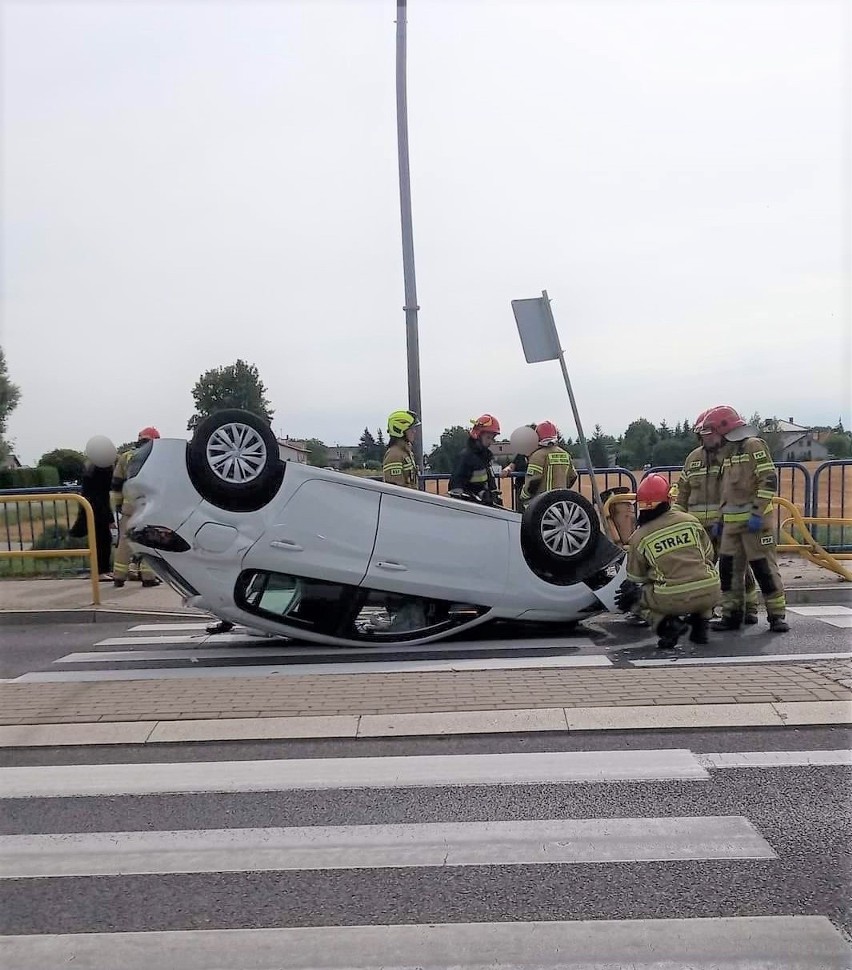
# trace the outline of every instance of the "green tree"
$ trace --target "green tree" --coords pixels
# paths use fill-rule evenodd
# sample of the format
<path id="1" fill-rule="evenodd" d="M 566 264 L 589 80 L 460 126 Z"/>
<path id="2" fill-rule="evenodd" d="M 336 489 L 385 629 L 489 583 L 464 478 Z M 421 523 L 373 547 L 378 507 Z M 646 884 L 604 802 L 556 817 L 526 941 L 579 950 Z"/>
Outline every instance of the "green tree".
<path id="1" fill-rule="evenodd" d="M 315 438 L 310 438 L 305 441 L 305 447 L 308 452 L 308 464 L 318 467 L 326 467 L 329 463 L 328 449 L 324 442 Z"/>
<path id="2" fill-rule="evenodd" d="M 612 437 L 603 433 L 600 425 L 596 425 L 593 436 L 588 441 L 589 453 L 593 467 L 598 468 L 604 468 L 609 467 L 612 454 L 616 453 L 617 441 Z"/>
<path id="3" fill-rule="evenodd" d="M 428 458 L 430 470 L 435 473 L 451 473 L 457 462 L 469 439 L 469 429 L 461 426 L 455 426 L 445 429 L 440 438 L 439 444 L 434 447 Z"/>
<path id="4" fill-rule="evenodd" d="M 784 460 L 784 434 L 779 429 L 779 420 L 775 417 L 763 419 L 758 413 L 754 413 L 747 421 L 748 425 L 755 429 L 759 435 L 766 443 L 772 456 L 778 460 Z"/>
<path id="5" fill-rule="evenodd" d="M 682 466 L 687 456 L 695 446 L 693 441 L 681 437 L 669 436 L 657 442 L 652 449 L 650 462 L 654 466 Z"/>
<path id="6" fill-rule="evenodd" d="M 20 399 L 20 389 L 9 378 L 5 354 L 0 346 L 0 463 L 4 462 L 10 455 L 11 447 L 6 438 L 7 424 L 8 418 L 17 406 Z"/>
<path id="7" fill-rule="evenodd" d="M 194 430 L 202 419 L 219 410 L 233 408 L 246 410 L 270 422 L 274 414 L 266 395 L 266 388 L 260 379 L 257 367 L 240 359 L 233 364 L 209 370 L 202 374 L 192 390 L 196 411 L 187 424 L 188 430 Z"/>
<path id="8" fill-rule="evenodd" d="M 363 464 L 376 461 L 377 460 L 377 442 L 369 429 L 365 427 L 358 444 L 359 455 Z"/>
<path id="9" fill-rule="evenodd" d="M 841 459 L 852 457 L 852 434 L 841 432 L 835 432 L 828 437 L 825 442 L 825 446 L 832 458 Z"/>
<path id="10" fill-rule="evenodd" d="M 86 461 L 85 455 L 73 449 L 55 449 L 41 456 L 38 462 L 38 467 L 56 467 L 61 482 L 79 481 L 82 476 Z"/>
<path id="11" fill-rule="evenodd" d="M 638 469 L 651 462 L 653 449 L 659 438 L 657 430 L 651 422 L 643 418 L 632 421 L 626 430 L 619 445 L 618 464 L 629 469 Z"/>
<path id="12" fill-rule="evenodd" d="M 379 428 L 376 435 L 376 446 L 377 460 L 383 461 L 385 452 L 387 448 L 383 430 Z"/>

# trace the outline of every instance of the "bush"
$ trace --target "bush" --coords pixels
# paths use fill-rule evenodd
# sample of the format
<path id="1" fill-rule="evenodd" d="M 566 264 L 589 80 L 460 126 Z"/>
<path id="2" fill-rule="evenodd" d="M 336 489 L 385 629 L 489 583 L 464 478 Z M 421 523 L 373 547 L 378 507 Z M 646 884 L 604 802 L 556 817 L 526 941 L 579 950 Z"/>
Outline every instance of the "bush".
<path id="1" fill-rule="evenodd" d="M 58 470 L 52 466 L 42 466 L 35 468 L 0 469 L 0 489 L 18 489 L 42 487 L 47 488 L 60 486 L 60 476 Z"/>
<path id="2" fill-rule="evenodd" d="M 69 530 L 64 526 L 57 524 L 50 524 L 45 527 L 41 534 L 36 537 L 32 544 L 33 550 L 66 549 L 74 549 L 85 548 L 88 540 L 72 538 L 69 534 Z"/>

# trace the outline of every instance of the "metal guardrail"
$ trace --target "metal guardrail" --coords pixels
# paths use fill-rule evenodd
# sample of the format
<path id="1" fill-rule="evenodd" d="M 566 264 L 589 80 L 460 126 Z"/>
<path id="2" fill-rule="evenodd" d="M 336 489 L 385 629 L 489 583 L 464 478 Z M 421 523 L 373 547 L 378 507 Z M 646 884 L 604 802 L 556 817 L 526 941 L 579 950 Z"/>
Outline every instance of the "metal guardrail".
<path id="1" fill-rule="evenodd" d="M 69 488 L 65 492 L 37 490 L 21 490 L 11 494 L 5 491 L 0 495 L 6 534 L 6 548 L 0 548 L 0 559 L 55 559 L 77 557 L 88 557 L 93 600 L 94 605 L 100 605 L 100 591 L 95 532 L 94 514 L 90 502 Z M 24 548 L 20 514 L 15 517 L 19 535 L 18 548 L 12 548 L 9 517 L 7 506 L 27 504 L 29 511 L 30 536 L 35 536 L 34 526 L 38 519 L 32 515 L 32 505 L 41 505 L 41 521 L 45 522 L 45 503 L 65 503 L 67 524 L 70 529 L 70 517 L 67 506 L 70 501 L 83 509 L 87 526 L 87 544 L 85 548 L 54 549 Z"/>
<path id="2" fill-rule="evenodd" d="M 847 503 L 847 484 L 852 484 L 852 460 L 847 459 L 825 461 L 813 472 L 813 488 L 810 515 L 815 518 L 845 519 L 852 511 L 852 501 Z M 828 531 L 824 543 L 828 549 L 843 553 L 852 551 L 852 529 L 846 524 L 825 526 L 829 529 L 834 529 L 838 534 Z"/>

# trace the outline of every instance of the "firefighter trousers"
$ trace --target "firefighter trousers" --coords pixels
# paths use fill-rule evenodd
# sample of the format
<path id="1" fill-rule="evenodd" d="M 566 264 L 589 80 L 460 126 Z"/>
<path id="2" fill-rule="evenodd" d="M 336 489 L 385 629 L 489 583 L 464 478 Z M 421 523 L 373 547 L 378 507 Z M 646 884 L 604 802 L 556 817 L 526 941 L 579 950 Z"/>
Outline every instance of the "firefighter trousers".
<path id="1" fill-rule="evenodd" d="M 786 601 L 783 583 L 778 567 L 774 531 L 768 521 L 764 518 L 764 527 L 758 532 L 749 532 L 746 523 L 726 523 L 723 530 L 719 560 L 723 610 L 726 615 L 743 613 L 744 598 L 741 584 L 744 580 L 744 571 L 740 571 L 739 564 L 744 560 L 750 568 L 761 591 L 769 617 L 785 618 Z M 737 576 L 742 577 L 738 583 Z"/>
<path id="2" fill-rule="evenodd" d="M 659 593 L 653 586 L 647 585 L 643 587 L 640 603 L 640 607 L 654 629 L 666 616 L 688 616 L 696 614 L 709 619 L 720 598 L 719 586 L 715 585 L 705 588 L 680 593 L 676 592 Z"/>
<path id="3" fill-rule="evenodd" d="M 132 557 L 132 553 L 126 535 L 126 523 L 129 517 L 123 514 L 119 518 L 119 542 L 114 556 L 113 567 L 113 576 L 116 581 L 120 582 L 128 580 L 130 562 Z M 141 581 L 148 581 L 156 579 L 156 575 L 143 559 L 139 568 Z"/>
<path id="4" fill-rule="evenodd" d="M 740 603 L 736 611 L 751 615 L 757 615 L 760 597 L 754 574 L 742 550 L 734 556 L 731 603 Z M 717 562 L 720 555 L 720 540 L 711 538 Z"/>

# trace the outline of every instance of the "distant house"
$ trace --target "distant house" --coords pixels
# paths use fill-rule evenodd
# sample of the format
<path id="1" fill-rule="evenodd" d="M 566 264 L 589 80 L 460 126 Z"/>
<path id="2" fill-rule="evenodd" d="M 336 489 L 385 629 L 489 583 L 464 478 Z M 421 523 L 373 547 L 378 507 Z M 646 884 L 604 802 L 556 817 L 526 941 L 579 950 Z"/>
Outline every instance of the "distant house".
<path id="1" fill-rule="evenodd" d="M 277 439 L 279 450 L 279 456 L 282 461 L 291 461 L 297 463 L 308 464 L 309 452 L 305 446 L 305 442 L 287 437 L 283 439 Z"/>
<path id="2" fill-rule="evenodd" d="M 0 470 L 7 470 L 18 469 L 22 467 L 22 465 L 18 458 L 14 454 L 10 454 L 0 462 Z"/>
<path id="3" fill-rule="evenodd" d="M 333 467 L 339 470 L 342 464 L 348 464 L 361 465 L 360 449 L 358 445 L 345 446 L 337 445 L 329 445 L 327 448 L 329 464 Z"/>
<path id="4" fill-rule="evenodd" d="M 773 458 L 784 461 L 820 461 L 831 457 L 824 443 L 830 433 L 820 430 L 797 425 L 791 416 L 787 421 L 779 420 L 773 430 L 778 442 L 774 449 Z"/>

